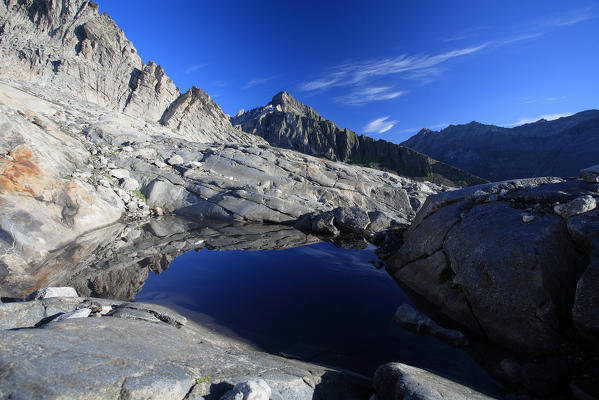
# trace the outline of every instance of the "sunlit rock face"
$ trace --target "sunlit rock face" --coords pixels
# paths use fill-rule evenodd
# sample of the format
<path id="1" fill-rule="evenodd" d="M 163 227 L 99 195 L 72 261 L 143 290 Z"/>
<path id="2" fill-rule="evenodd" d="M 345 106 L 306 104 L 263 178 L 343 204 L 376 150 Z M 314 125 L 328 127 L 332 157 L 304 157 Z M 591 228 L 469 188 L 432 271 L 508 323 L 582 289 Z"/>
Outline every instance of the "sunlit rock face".
<path id="1" fill-rule="evenodd" d="M 242 133 L 232 127 L 228 117 L 208 95 L 198 96 L 198 88 L 193 88 L 183 95 L 161 67 L 151 61 L 146 64 L 142 62 L 134 46 L 126 37 L 124 33 L 107 14 L 98 12 L 98 5 L 89 1 L 77 0 L 61 1 L 49 0 L 35 1 L 4 1 L 0 6 L 0 16 L 3 20 L 0 44 L 0 76 L 31 82 L 63 91 L 75 98 L 93 103 L 150 122 L 162 121 L 178 135 L 201 142 L 222 141 L 248 143 L 262 143 L 260 139 Z"/>
<path id="2" fill-rule="evenodd" d="M 231 119 L 233 125 L 245 132 L 262 137 L 272 145 L 296 150 L 308 154 L 339 161 L 385 169 L 406 177 L 424 179 L 456 186 L 482 183 L 486 181 L 459 169 L 432 159 L 411 149 L 383 140 L 376 140 L 363 135 L 359 135 L 348 129 L 342 129 L 332 122 L 323 118 L 312 108 L 301 103 L 286 92 L 279 92 L 266 106 L 239 113 Z"/>

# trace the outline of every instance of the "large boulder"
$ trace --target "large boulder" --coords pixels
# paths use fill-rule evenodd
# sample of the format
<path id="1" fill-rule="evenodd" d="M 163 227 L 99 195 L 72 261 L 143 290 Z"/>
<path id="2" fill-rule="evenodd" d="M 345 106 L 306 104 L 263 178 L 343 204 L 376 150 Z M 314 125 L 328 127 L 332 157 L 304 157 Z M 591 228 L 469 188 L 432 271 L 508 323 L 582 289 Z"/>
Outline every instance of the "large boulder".
<path id="1" fill-rule="evenodd" d="M 595 269 L 587 265 L 597 232 L 595 211 L 587 212 L 592 207 L 583 207 L 575 212 L 562 212 L 560 217 L 556 212 L 568 210 L 572 201 L 591 205 L 599 195 L 599 185 L 578 180 L 564 181 L 557 179 L 538 178 L 529 180 L 507 181 L 430 196 L 404 237 L 405 243 L 387 264 L 387 269 L 400 284 L 432 306 L 433 314 L 439 321 L 486 337 L 492 342 L 513 351 L 529 354 L 549 353 L 558 349 L 564 340 L 564 334 L 570 323 L 576 294 L 575 323 L 582 332 L 596 332 L 591 309 L 598 302 L 592 290 L 596 285 Z"/>
<path id="2" fill-rule="evenodd" d="M 571 235 L 575 241 L 586 254 L 590 254 L 590 263 L 577 284 L 574 306 L 572 312 L 573 321 L 576 328 L 586 337 L 593 341 L 597 349 L 599 349 L 599 314 L 597 311 L 599 308 L 599 210 L 595 210 L 590 212 L 570 218 L 568 221 L 568 228 Z"/>

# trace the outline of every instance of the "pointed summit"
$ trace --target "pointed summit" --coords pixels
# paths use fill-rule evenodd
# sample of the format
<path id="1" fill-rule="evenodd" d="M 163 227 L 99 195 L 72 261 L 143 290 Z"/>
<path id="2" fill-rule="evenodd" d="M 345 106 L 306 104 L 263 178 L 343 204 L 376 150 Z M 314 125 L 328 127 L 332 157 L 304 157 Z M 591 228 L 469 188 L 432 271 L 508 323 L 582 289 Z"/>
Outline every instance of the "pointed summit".
<path id="1" fill-rule="evenodd" d="M 303 116 L 311 119 L 320 120 L 324 120 L 314 109 L 310 107 L 305 105 L 296 99 L 287 92 L 286 91 L 282 91 L 274 95 L 269 105 L 283 112 L 290 113 Z"/>

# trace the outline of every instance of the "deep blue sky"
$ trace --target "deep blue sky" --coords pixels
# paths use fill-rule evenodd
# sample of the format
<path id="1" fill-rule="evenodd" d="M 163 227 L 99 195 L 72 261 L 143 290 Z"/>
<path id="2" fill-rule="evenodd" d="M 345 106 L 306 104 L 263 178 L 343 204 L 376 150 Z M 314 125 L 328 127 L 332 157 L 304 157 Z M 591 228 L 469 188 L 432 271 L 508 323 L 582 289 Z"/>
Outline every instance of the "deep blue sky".
<path id="1" fill-rule="evenodd" d="M 239 108 L 248 109 L 268 103 L 275 93 L 285 90 L 342 127 L 397 142 L 403 141 L 423 127 L 438 129 L 451 123 L 466 123 L 473 120 L 506 126 L 599 107 L 599 1 L 448 1 L 426 2 L 375 1 L 281 1 L 277 2 L 225 1 L 137 1 L 99 0 L 100 10 L 109 14 L 125 32 L 145 62 L 153 60 L 161 65 L 182 91 L 195 85 L 207 91 L 228 114 L 235 114 Z"/>

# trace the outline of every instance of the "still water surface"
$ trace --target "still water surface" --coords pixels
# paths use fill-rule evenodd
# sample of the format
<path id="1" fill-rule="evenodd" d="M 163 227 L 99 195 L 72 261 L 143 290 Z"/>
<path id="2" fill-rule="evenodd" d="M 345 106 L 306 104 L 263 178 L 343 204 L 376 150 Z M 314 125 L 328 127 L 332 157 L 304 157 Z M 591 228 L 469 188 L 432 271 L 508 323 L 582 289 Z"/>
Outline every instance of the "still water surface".
<path id="1" fill-rule="evenodd" d="M 197 322 L 252 343 L 265 351 L 275 354 L 284 353 L 304 360 L 352 370 L 370 377 L 378 365 L 391 361 L 398 361 L 436 371 L 442 375 L 488 390 L 489 378 L 463 351 L 449 346 L 433 338 L 420 336 L 406 331 L 394 321 L 393 315 L 396 308 L 409 300 L 399 287 L 384 270 L 376 270 L 367 260 L 376 258 L 372 246 L 365 250 L 340 249 L 329 243 L 323 242 L 289 249 L 249 251 L 238 250 L 218 251 L 213 250 L 189 251 L 176 258 L 165 272 L 149 277 L 136 300 L 166 305 Z"/>

